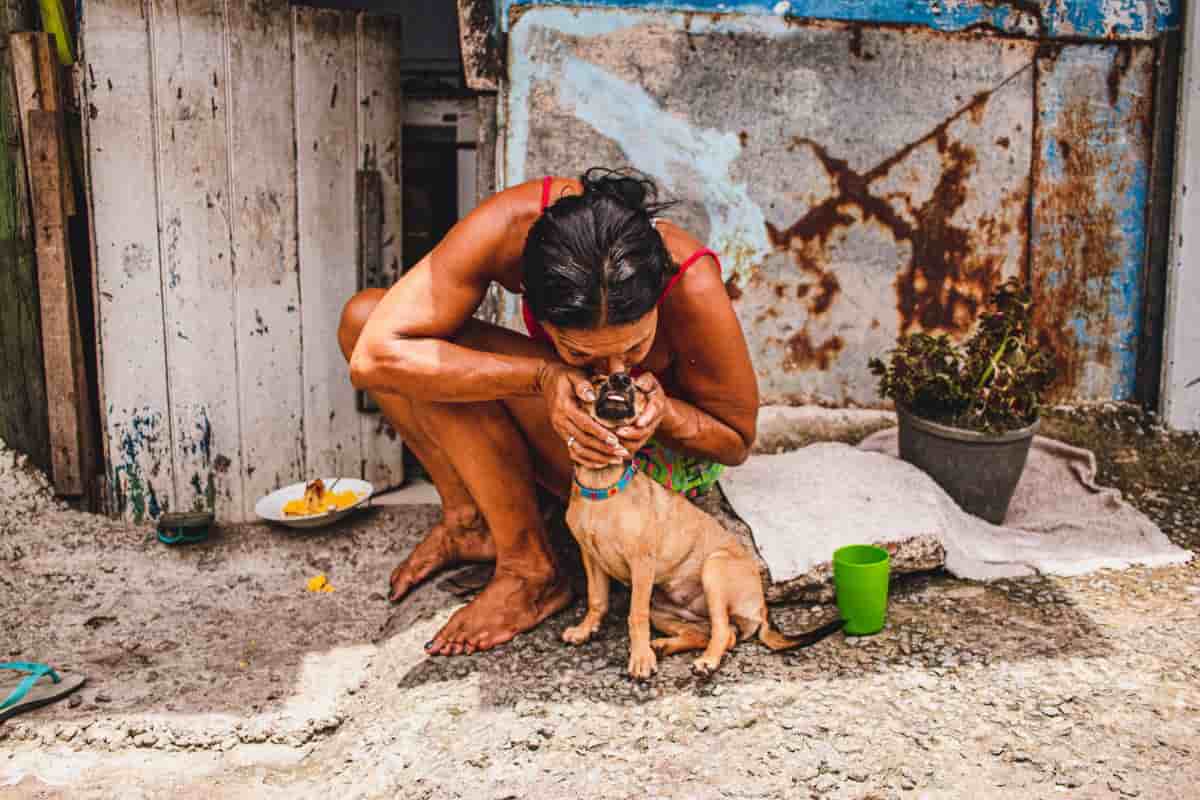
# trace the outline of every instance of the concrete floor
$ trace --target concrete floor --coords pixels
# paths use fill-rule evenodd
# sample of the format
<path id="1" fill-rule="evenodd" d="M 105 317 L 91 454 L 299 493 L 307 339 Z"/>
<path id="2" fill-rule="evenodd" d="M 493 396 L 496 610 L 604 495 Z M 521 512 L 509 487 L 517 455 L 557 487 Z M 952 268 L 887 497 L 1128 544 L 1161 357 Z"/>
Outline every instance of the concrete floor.
<path id="1" fill-rule="evenodd" d="M 397 608 L 384 601 L 387 575 L 437 516 L 429 504 L 377 507 L 339 528 L 302 533 L 252 524 L 222 530 L 205 544 L 169 549 L 148 530 L 58 508 L 7 453 L 0 452 L 0 658 L 42 659 L 89 676 L 75 699 L 0 723 L 0 797 L 401 797 L 406 798 L 645 797 L 1028 798 L 1190 798 L 1200 777 L 1200 565 L 973 585 L 939 573 L 903 579 L 893 591 L 888 628 L 867 640 L 836 636 L 809 650 L 780 655 L 743 643 L 711 682 L 692 677 L 686 655 L 666 659 L 653 682 L 627 680 L 623 594 L 597 641 L 576 650 L 559 643 L 560 632 L 583 613 L 580 603 L 495 653 L 457 659 L 428 659 L 420 647 L 465 599 L 449 579 L 432 580 Z M 1200 439 L 1166 434 L 1129 408 L 1111 407 L 1057 413 L 1048 422 L 1049 433 L 1097 449 L 1104 481 L 1119 486 L 1180 545 L 1200 545 Z M 783 629 L 806 628 L 833 613 L 825 606 L 790 606 L 774 611 Z M 306 580 L 326 573 L 336 592 L 309 594 Z M 786 446 L 811 434 L 775 437 Z"/>

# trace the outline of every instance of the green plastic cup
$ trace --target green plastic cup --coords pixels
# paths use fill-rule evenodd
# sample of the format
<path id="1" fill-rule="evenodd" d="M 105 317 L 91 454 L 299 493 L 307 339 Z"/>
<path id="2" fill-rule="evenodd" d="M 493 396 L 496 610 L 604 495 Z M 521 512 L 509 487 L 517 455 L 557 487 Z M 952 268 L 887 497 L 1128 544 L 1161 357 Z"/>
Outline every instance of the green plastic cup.
<path id="1" fill-rule="evenodd" d="M 845 622 L 844 633 L 851 635 L 868 635 L 876 633 L 883 628 L 886 618 L 889 578 L 889 552 L 883 548 L 869 545 L 852 545 L 836 549 L 833 558 L 833 570 L 837 604 L 842 618 Z"/>

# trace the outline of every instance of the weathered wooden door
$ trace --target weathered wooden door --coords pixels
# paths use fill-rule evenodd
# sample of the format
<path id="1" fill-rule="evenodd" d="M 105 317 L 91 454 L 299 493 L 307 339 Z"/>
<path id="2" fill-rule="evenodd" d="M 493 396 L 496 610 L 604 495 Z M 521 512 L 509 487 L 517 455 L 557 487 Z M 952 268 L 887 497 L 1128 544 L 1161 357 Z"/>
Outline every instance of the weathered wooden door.
<path id="1" fill-rule="evenodd" d="M 85 6 L 84 49 L 91 193 L 94 217 L 102 397 L 112 511 L 136 520 L 157 517 L 163 510 L 214 509 L 222 520 L 250 519 L 256 499 L 281 485 L 316 476 L 363 476 L 381 490 L 402 482 L 402 444 L 380 415 L 359 412 L 335 333 L 342 306 L 359 287 L 356 175 L 361 169 L 381 172 L 383 283 L 394 280 L 401 239 L 400 133 L 403 126 L 398 22 L 384 16 L 290 7 L 282 0 L 98 0 Z"/>

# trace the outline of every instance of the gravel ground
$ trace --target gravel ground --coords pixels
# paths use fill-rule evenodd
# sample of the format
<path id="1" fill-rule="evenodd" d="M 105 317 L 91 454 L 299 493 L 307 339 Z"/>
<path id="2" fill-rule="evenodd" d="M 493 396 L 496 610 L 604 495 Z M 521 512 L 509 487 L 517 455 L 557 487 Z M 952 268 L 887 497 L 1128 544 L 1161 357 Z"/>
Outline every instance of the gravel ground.
<path id="1" fill-rule="evenodd" d="M 687 655 L 665 659 L 655 680 L 640 684 L 626 678 L 625 596 L 620 594 L 598 640 L 575 650 L 557 637 L 583 613 L 580 603 L 495 653 L 457 659 L 426 659 L 419 648 L 464 599 L 448 580 L 426 584 L 402 607 L 388 608 L 380 593 L 387 574 L 435 517 L 432 506 L 372 512 L 335 532 L 298 535 L 258 526 L 239 526 L 196 548 L 164 548 L 147 531 L 67 510 L 47 498 L 43 482 L 0 452 L 0 656 L 49 659 L 90 676 L 77 705 L 63 703 L 0 724 L 0 797 L 320 797 L 486 798 L 775 798 L 1191 798 L 1200 779 L 1200 565 L 978 584 L 935 573 L 905 578 L 893 588 L 888 628 L 870 638 L 833 637 L 808 650 L 780 655 L 744 642 L 709 682 L 692 677 Z M 1200 548 L 1200 437 L 1165 433 L 1134 409 L 1112 405 L 1050 413 L 1043 432 L 1096 450 L 1103 483 L 1118 486 L 1179 545 Z M 835 613 L 825 605 L 774 608 L 784 630 L 808 628 Z M 303 582 L 317 572 L 329 574 L 335 594 L 307 594 Z"/>

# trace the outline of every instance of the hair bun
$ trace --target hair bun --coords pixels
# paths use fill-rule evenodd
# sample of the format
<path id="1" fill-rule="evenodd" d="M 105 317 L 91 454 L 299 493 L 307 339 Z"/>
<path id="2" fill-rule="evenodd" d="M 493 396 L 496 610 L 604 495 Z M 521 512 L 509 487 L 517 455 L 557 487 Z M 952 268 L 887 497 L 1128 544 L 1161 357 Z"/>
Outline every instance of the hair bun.
<path id="1" fill-rule="evenodd" d="M 581 178 L 585 196 L 596 194 L 610 196 L 632 210 L 643 211 L 651 211 L 648 202 L 656 196 L 656 186 L 652 180 L 632 169 L 613 170 L 601 167 L 591 167 Z"/>

